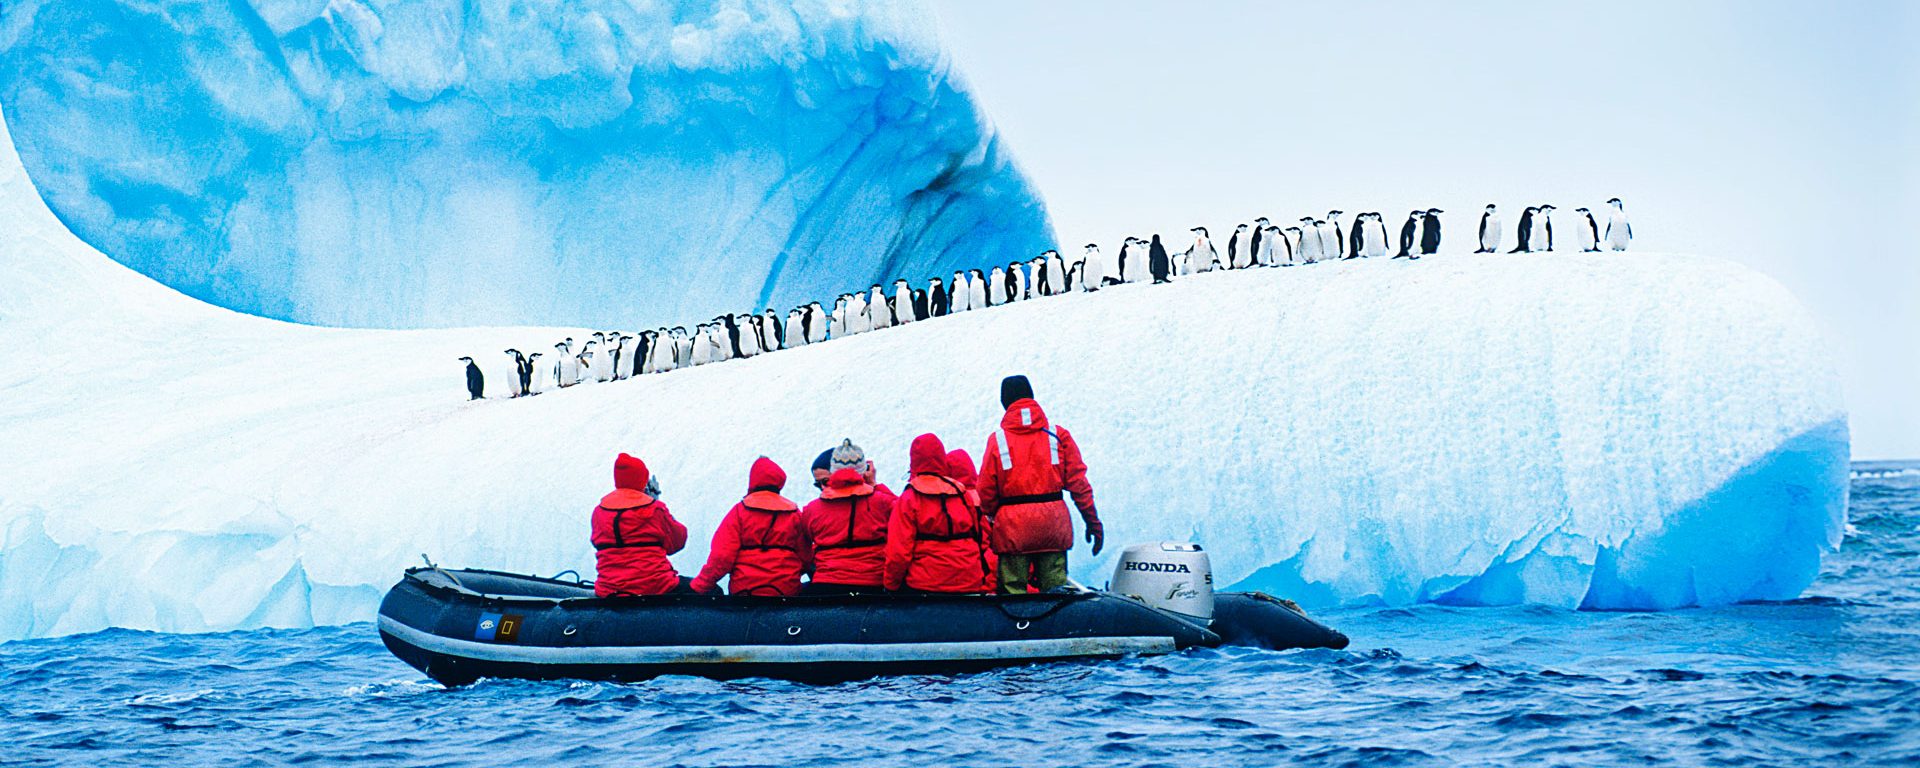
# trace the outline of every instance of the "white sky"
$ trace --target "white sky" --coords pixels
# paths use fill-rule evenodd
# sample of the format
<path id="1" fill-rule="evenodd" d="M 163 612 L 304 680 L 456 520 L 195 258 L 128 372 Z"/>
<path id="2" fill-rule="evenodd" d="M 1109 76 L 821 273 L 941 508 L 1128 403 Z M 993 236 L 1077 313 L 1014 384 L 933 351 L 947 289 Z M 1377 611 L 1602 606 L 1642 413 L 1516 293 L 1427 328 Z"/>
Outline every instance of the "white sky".
<path id="1" fill-rule="evenodd" d="M 1597 4 L 1359 2 L 1341 3 L 935 0 L 956 64 L 1049 204 L 1062 244 L 1114 243 L 1127 234 L 1182 234 L 1193 224 L 1207 225 L 1223 243 L 1233 223 L 1262 215 L 1284 220 L 1329 210 L 1382 210 L 1393 221 L 1410 208 L 1436 205 L 1449 211 L 1450 238 L 1468 232 L 1485 202 L 1500 203 L 1510 225 L 1524 205 L 1549 201 L 1565 212 L 1621 196 L 1634 220 L 1637 247 L 1727 256 L 1780 279 L 1828 326 L 1847 388 L 1856 458 L 1920 458 L 1920 238 L 1920 132 L 1920 3 L 1644 2 Z"/>

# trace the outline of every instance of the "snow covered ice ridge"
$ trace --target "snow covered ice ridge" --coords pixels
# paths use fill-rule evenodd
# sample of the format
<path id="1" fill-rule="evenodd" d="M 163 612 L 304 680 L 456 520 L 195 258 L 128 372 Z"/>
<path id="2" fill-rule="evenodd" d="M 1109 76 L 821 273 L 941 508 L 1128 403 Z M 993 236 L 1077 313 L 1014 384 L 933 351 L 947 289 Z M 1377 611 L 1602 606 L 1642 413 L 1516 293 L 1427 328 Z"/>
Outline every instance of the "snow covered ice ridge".
<path id="1" fill-rule="evenodd" d="M 1053 245 L 1042 203 L 948 64 L 925 6 L 882 1 L 680 0 L 652 3 L 456 0 L 415 3 L 161 0 L 0 3 L 0 102 L 9 108 L 18 148 L 53 210 L 81 237 L 132 268 L 198 299 L 251 314 L 327 325 L 394 328 L 509 323 L 644 327 L 746 307 L 787 306 L 842 287 L 1022 259 Z"/>
<path id="2" fill-rule="evenodd" d="M 690 573 L 756 455 L 774 456 L 798 478 L 814 453 L 848 435 L 865 446 L 887 481 L 900 481 L 910 438 L 927 430 L 977 454 L 998 417 L 998 378 L 1026 372 L 1050 413 L 1081 439 L 1107 530 L 1115 541 L 1196 540 L 1210 548 L 1222 587 L 1265 588 L 1309 604 L 1420 601 L 1655 609 L 1797 596 L 1844 529 L 1848 448 L 1839 384 L 1813 320 L 1775 281 L 1721 260 L 1664 254 L 1466 255 L 1464 248 L 1415 263 L 1382 260 L 1198 276 L 1166 286 L 1121 286 L 1087 297 L 1044 299 L 615 386 L 575 388 L 499 408 L 459 399 L 458 355 L 586 332 L 562 327 L 388 331 L 315 328 L 246 316 L 197 302 L 118 265 L 68 232 L 34 190 L 0 122 L 0 338 L 0 387 L 0 638 L 49 636 L 114 626 L 183 631 L 367 621 L 382 591 L 424 551 L 443 563 L 542 573 L 592 569 L 587 512 L 607 487 L 614 452 L 633 451 L 656 469 L 673 512 L 696 532 L 676 565 Z M 1099 585 L 1112 561 L 1075 552 L 1073 576 Z M 1038 327 L 1059 343 L 1030 344 Z"/>

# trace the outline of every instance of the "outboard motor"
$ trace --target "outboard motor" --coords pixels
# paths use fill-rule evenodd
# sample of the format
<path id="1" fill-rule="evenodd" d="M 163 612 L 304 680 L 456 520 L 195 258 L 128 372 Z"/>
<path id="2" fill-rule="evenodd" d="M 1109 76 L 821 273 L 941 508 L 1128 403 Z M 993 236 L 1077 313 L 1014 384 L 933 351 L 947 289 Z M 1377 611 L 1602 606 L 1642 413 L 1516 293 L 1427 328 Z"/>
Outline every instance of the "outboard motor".
<path id="1" fill-rule="evenodd" d="M 1214 611 L 1214 598 L 1209 557 L 1198 544 L 1178 542 L 1158 542 L 1130 546 L 1121 552 L 1110 586 L 1110 592 L 1136 597 L 1149 606 L 1196 620 L 1203 624 L 1210 622 Z"/>

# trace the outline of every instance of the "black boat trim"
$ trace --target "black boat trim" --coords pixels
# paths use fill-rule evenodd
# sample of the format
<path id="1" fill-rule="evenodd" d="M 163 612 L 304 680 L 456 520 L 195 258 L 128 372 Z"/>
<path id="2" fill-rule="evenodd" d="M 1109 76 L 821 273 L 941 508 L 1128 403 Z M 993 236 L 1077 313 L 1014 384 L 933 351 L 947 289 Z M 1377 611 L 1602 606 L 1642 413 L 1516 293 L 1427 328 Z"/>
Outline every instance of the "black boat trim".
<path id="1" fill-rule="evenodd" d="M 654 665 L 771 663 L 788 664 L 851 662 L 885 662 L 1054 659 L 1172 653 L 1178 649 L 1173 638 L 1162 636 L 1116 636 L 993 641 L 823 644 L 801 645 L 654 646 L 590 646 L 566 647 L 506 645 L 453 638 L 422 631 L 384 615 L 379 617 L 379 630 L 403 642 L 429 652 L 491 662 L 541 664 L 639 664 Z"/>

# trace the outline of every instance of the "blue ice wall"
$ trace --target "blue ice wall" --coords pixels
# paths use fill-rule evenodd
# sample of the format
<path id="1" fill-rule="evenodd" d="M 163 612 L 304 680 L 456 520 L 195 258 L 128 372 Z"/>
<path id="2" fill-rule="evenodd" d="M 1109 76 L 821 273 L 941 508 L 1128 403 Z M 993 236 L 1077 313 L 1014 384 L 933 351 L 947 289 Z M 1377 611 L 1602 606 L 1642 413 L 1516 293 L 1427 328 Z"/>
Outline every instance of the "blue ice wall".
<path id="1" fill-rule="evenodd" d="M 360 326 L 551 324 L 634 327 L 822 298 L 869 283 L 1031 257 L 1053 240 L 1042 204 L 961 84 L 952 77 L 925 8 L 914 3 L 730 0 L 489 2 L 344 0 L 26 1 L 0 4 L 0 94 L 23 160 L 53 210 L 76 233 L 117 260 L 192 296 L 240 311 L 306 322 Z"/>

